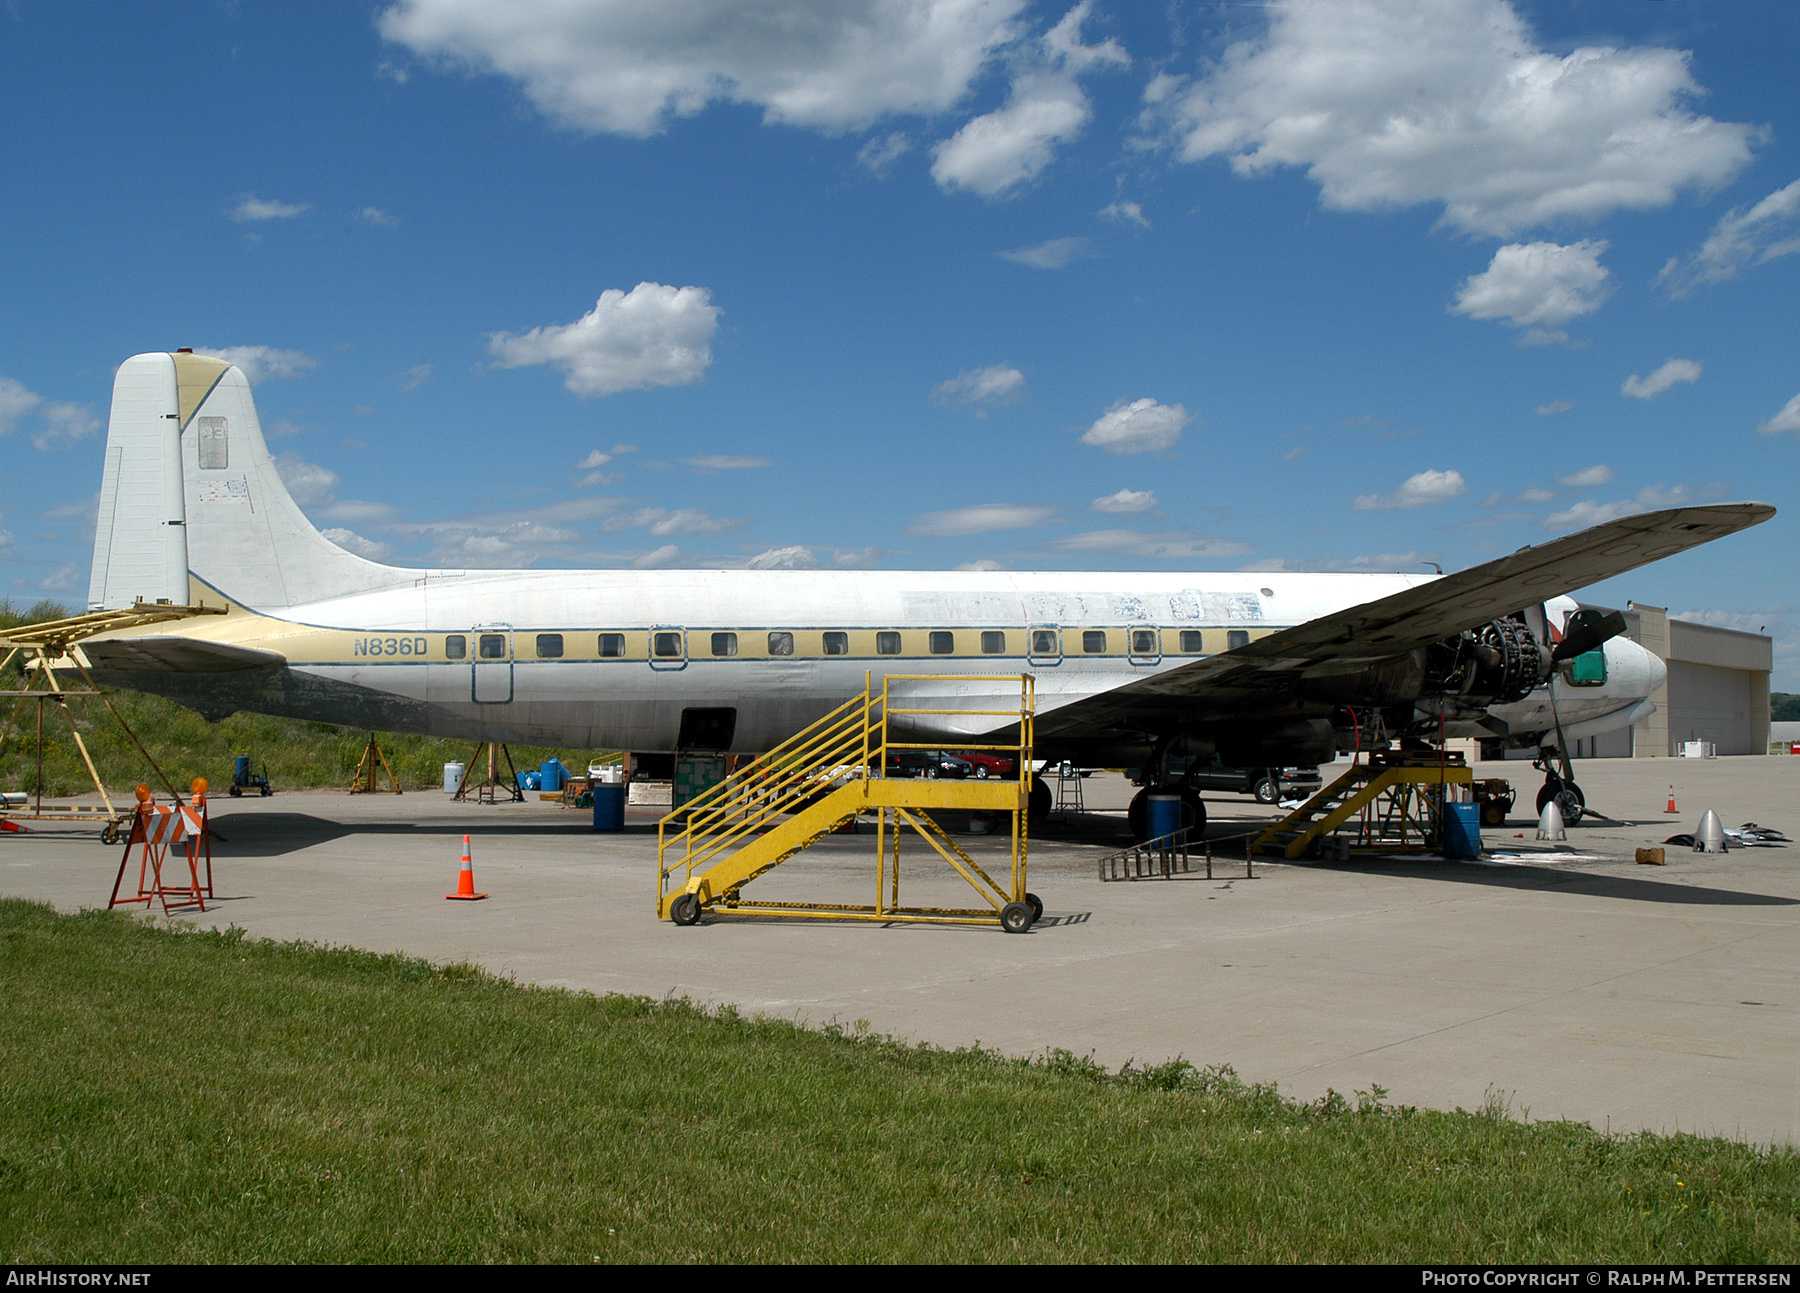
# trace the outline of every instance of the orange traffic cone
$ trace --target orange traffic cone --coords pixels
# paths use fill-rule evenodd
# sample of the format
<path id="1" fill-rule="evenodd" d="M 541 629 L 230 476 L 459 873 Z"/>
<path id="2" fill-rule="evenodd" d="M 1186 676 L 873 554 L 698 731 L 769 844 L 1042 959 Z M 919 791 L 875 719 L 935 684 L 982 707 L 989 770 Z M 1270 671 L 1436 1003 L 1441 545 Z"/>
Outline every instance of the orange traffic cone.
<path id="1" fill-rule="evenodd" d="M 465 835 L 457 892 L 445 895 L 447 899 L 473 900 L 486 899 L 487 894 L 474 892 L 474 885 L 469 835 Z"/>
<path id="2" fill-rule="evenodd" d="M 1672 784 L 1669 788 L 1668 803 L 1664 813 L 1668 814 L 1677 814 L 1679 810 L 1677 809 Z"/>

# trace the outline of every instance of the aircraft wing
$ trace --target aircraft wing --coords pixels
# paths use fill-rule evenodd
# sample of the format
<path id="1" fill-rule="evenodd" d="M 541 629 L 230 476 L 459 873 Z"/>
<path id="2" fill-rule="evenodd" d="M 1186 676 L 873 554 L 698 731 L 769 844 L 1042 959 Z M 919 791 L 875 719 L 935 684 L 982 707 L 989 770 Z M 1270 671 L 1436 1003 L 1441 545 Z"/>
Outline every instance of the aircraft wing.
<path id="1" fill-rule="evenodd" d="M 1511 554 L 1422 585 L 1283 630 L 1241 647 L 1072 703 L 1039 717 L 1039 738 L 1102 728 L 1153 730 L 1152 717 L 1192 709 L 1217 718 L 1268 707 L 1270 698 L 1303 679 L 1369 667 L 1521 609 L 1752 526 L 1775 514 L 1770 505 L 1748 502 L 1678 508 L 1626 517 Z"/>
<path id="2" fill-rule="evenodd" d="M 85 641 L 78 646 L 92 667 L 106 671 L 208 673 L 233 672 L 284 664 L 287 658 L 276 652 L 179 636 L 166 635 Z"/>

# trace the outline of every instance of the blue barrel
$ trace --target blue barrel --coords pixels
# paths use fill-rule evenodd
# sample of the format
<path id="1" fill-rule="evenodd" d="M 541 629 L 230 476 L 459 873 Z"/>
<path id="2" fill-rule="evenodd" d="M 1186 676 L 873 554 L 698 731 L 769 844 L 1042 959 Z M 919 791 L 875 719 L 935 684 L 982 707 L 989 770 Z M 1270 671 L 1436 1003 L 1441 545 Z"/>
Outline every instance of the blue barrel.
<path id="1" fill-rule="evenodd" d="M 551 792 L 560 791 L 567 777 L 567 770 L 559 759 L 551 758 L 542 763 L 539 775 L 542 790 Z"/>
<path id="2" fill-rule="evenodd" d="M 527 791 L 538 791 L 541 786 L 541 774 L 536 771 L 525 771 L 517 774 L 518 782 L 521 789 Z"/>
<path id="3" fill-rule="evenodd" d="M 1181 831 L 1183 823 L 1182 798 L 1177 794 L 1152 794 L 1147 797 L 1148 840 L 1158 840 Z"/>
<path id="4" fill-rule="evenodd" d="M 1454 803 L 1445 805 L 1442 846 L 1443 856 L 1448 859 L 1469 859 L 1477 857 L 1481 848 L 1479 816 L 1480 807 L 1478 803 Z"/>
<path id="5" fill-rule="evenodd" d="M 249 783 L 251 761 L 249 755 L 240 755 L 235 757 L 234 762 L 233 785 L 243 786 Z"/>
<path id="6" fill-rule="evenodd" d="M 626 788 L 622 785 L 595 785 L 593 789 L 593 830 L 598 831 L 618 832 L 623 830 L 626 798 Z"/>

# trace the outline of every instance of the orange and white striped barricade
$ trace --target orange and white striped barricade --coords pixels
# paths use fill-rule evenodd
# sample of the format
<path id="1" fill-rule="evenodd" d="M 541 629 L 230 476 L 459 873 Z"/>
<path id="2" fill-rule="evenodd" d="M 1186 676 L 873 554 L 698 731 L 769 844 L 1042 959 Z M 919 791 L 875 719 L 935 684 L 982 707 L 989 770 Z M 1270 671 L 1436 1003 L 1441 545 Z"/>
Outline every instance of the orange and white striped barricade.
<path id="1" fill-rule="evenodd" d="M 145 793 L 138 801 L 108 908 L 160 901 L 165 914 L 190 907 L 205 911 L 205 892 L 211 889 L 209 841 L 205 841 L 206 823 L 203 806 L 157 806 Z M 139 852 L 139 874 L 135 895 L 120 897 L 120 890 L 135 847 Z M 164 869 L 170 847 L 178 845 L 189 875 L 186 883 L 179 879 L 180 862 L 175 863 L 173 875 L 165 876 Z M 204 888 L 197 873 L 202 845 L 208 861 L 208 879 Z"/>

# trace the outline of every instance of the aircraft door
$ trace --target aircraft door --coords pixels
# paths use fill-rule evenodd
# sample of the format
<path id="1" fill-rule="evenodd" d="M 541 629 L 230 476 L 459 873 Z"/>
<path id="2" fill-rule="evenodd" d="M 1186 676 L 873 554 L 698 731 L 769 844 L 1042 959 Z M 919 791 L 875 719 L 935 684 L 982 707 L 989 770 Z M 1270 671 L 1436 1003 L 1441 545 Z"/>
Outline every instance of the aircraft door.
<path id="1" fill-rule="evenodd" d="M 1159 665 L 1161 658 L 1161 633 L 1154 625 L 1138 624 L 1128 628 L 1129 661 L 1134 666 Z"/>
<path id="2" fill-rule="evenodd" d="M 650 664 L 653 670 L 670 671 L 685 669 L 687 662 L 686 631 L 674 626 L 654 626 L 650 635 Z"/>
<path id="3" fill-rule="evenodd" d="M 510 624 L 476 625 L 471 634 L 472 701 L 479 704 L 508 703 L 513 699 L 513 634 Z"/>

